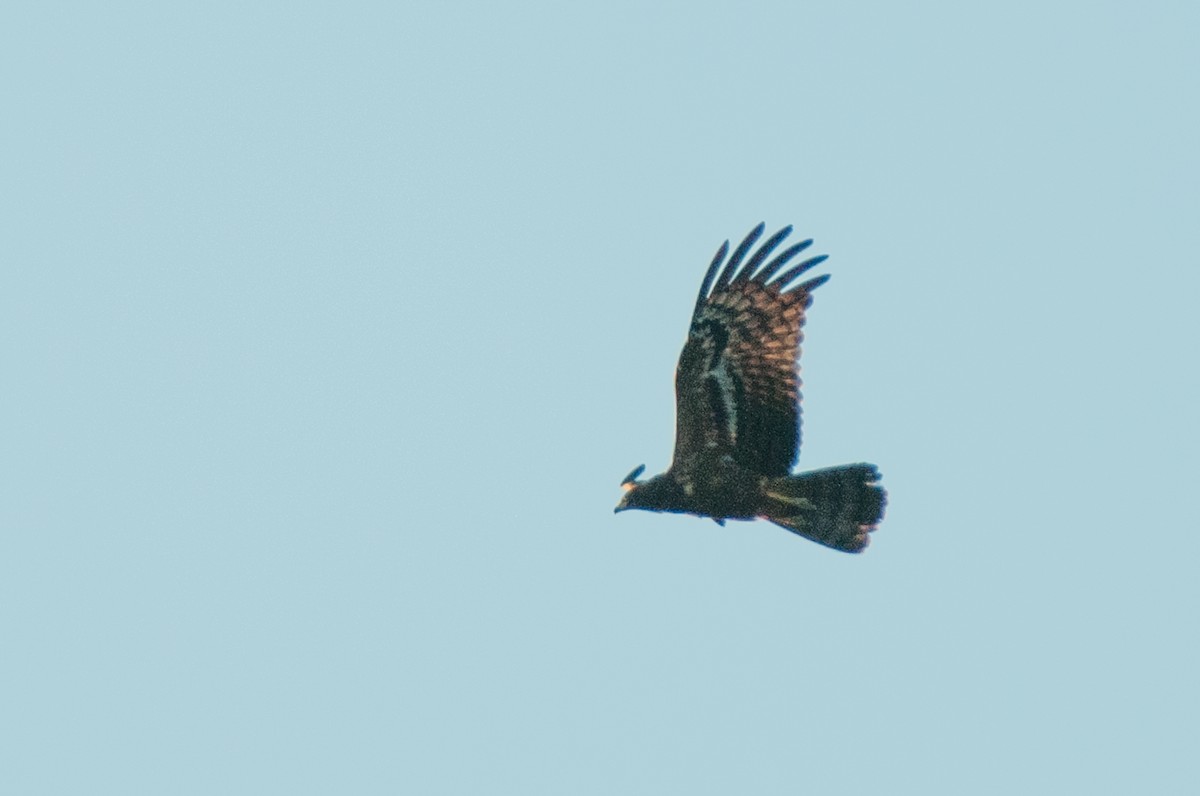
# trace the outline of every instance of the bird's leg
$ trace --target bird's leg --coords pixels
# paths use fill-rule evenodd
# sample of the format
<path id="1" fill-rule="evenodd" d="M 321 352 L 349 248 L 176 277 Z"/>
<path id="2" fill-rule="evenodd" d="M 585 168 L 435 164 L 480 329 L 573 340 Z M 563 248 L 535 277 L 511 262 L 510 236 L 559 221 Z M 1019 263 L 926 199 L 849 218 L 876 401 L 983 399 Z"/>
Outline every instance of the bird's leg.
<path id="1" fill-rule="evenodd" d="M 806 498 L 782 493 L 774 491 L 764 491 L 764 495 L 769 498 L 788 504 L 797 508 L 808 509 L 814 509 L 813 504 Z"/>

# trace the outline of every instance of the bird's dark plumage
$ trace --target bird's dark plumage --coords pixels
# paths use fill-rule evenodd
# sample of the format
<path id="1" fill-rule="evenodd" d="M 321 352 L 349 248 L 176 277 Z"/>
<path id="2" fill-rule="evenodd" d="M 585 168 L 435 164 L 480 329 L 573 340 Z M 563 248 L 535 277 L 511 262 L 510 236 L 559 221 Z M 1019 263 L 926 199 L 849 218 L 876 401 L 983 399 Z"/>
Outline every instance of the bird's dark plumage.
<path id="1" fill-rule="evenodd" d="M 774 233 L 750 256 L 765 227 L 761 223 L 729 254 L 728 241 L 719 248 L 702 282 L 688 335 L 676 372 L 677 419 L 674 458 L 668 472 L 640 482 L 641 466 L 621 482 L 627 493 L 615 510 L 635 509 L 696 514 L 717 520 L 763 518 L 824 545 L 849 552 L 861 552 L 882 517 L 886 497 L 874 465 L 856 464 L 791 475 L 800 447 L 800 384 L 798 360 L 805 314 L 815 289 L 828 280 L 828 274 L 796 283 L 798 278 L 827 258 L 823 255 L 792 264 L 793 259 L 813 243 L 809 239 L 789 246 L 767 261 L 791 232 L 791 226 Z"/>

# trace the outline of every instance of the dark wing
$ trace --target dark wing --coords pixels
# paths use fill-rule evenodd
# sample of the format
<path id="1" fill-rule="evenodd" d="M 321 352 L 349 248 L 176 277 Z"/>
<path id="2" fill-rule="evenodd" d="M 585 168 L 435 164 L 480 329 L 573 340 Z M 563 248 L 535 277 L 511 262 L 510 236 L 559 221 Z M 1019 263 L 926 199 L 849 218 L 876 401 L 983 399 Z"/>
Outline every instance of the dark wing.
<path id="1" fill-rule="evenodd" d="M 689 332 L 676 372 L 677 426 L 673 468 L 682 465 L 705 453 L 728 454 L 744 467 L 765 475 L 787 475 L 796 462 L 800 442 L 799 421 L 800 384 L 798 358 L 806 307 L 811 304 L 811 291 L 829 279 L 825 275 L 788 287 L 795 278 L 827 258 L 819 255 L 783 271 L 785 264 L 813 243 L 809 239 L 786 248 L 766 265 L 762 264 L 791 232 L 790 225 L 773 235 L 743 264 L 745 258 L 764 230 L 760 223 L 724 263 L 728 241 L 717 252 L 702 283 Z"/>

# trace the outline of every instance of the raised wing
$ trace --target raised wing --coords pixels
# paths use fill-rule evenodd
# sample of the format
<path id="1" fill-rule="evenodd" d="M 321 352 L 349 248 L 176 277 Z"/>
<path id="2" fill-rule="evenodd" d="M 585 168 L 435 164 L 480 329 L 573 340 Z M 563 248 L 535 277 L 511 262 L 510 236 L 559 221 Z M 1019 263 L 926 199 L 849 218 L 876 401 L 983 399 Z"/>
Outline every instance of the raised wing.
<path id="1" fill-rule="evenodd" d="M 789 225 L 766 240 L 747 261 L 746 256 L 763 233 L 764 225 L 758 224 L 725 262 L 729 241 L 719 248 L 706 274 L 698 296 L 688 337 L 678 364 L 676 376 L 677 426 L 673 468 L 682 466 L 700 456 L 729 454 L 742 466 L 765 475 L 787 475 L 796 462 L 800 442 L 799 419 L 800 384 L 798 358 L 805 312 L 811 301 L 811 291 L 828 280 L 827 274 L 790 287 L 797 277 L 826 259 L 822 254 L 783 271 L 785 265 L 813 242 L 806 240 L 786 248 L 764 266 L 764 262 L 793 230 Z"/>

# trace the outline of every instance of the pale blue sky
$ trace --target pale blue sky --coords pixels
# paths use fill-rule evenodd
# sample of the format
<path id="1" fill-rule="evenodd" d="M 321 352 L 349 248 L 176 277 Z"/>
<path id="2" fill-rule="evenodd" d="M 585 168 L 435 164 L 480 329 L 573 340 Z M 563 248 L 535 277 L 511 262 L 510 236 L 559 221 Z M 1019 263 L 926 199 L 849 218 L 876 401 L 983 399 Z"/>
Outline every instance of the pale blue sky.
<path id="1" fill-rule="evenodd" d="M 4 119 L 0 160 L 0 364 L 5 375 L 0 430 L 0 768 L 4 792 L 26 794 L 794 794 L 1182 793 L 1198 781 L 1197 362 L 1200 229 L 1200 14 L 1191 3 L 961 3 L 517 4 L 39 4 L 5 12 L 0 34 Z M 655 473 L 668 465 L 673 435 L 672 375 L 697 286 L 714 249 L 757 224 L 791 225 L 831 257 L 806 330 L 804 467 L 875 461 L 892 496 L 887 517 L 864 557 L 833 553 L 771 526 L 638 513 L 612 515 L 621 477 L 642 461 Z"/>

